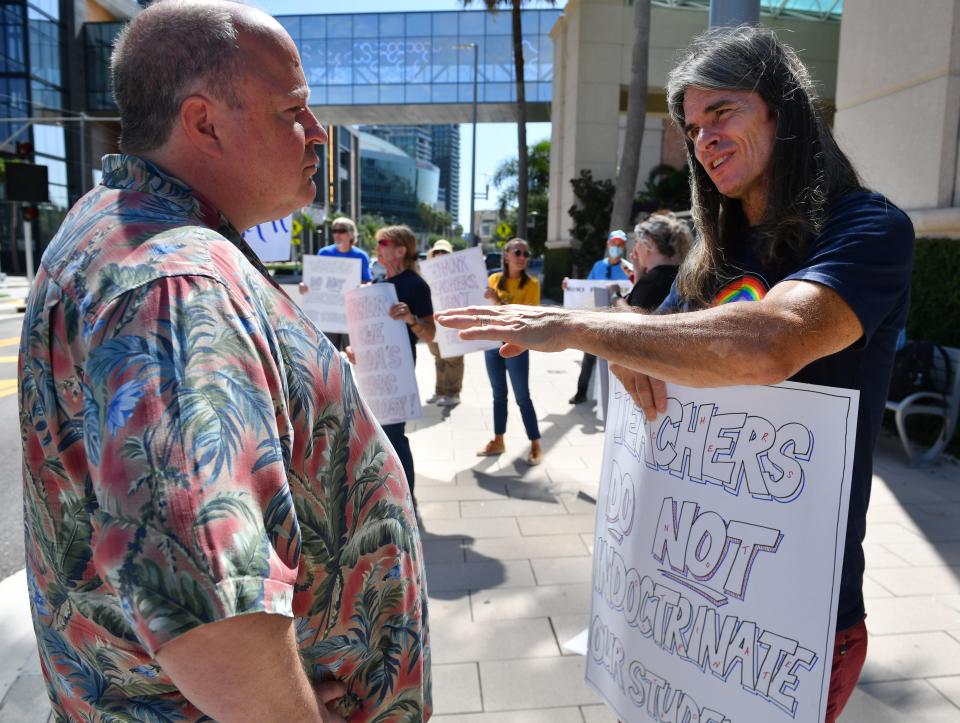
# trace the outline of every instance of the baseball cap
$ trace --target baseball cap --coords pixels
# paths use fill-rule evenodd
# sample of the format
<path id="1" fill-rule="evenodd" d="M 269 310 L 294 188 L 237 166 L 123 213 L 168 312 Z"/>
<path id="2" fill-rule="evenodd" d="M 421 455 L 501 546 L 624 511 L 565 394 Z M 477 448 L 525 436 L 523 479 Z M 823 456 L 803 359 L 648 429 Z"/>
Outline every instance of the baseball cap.
<path id="1" fill-rule="evenodd" d="M 608 236 L 607 243 L 618 243 L 624 245 L 627 243 L 627 236 L 625 232 L 621 230 L 615 230 L 610 232 Z"/>

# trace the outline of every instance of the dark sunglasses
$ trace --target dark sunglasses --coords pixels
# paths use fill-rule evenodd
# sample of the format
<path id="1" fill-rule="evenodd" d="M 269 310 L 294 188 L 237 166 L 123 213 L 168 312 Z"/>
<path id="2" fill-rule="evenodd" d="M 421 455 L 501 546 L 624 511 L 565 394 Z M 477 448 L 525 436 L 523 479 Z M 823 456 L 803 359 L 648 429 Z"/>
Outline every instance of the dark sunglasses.
<path id="1" fill-rule="evenodd" d="M 391 241 L 387 239 L 380 239 L 378 242 L 378 246 L 387 246 L 391 245 Z"/>
<path id="2" fill-rule="evenodd" d="M 342 227 L 334 227 L 332 230 L 333 233 L 349 233 L 349 229 Z"/>
<path id="3" fill-rule="evenodd" d="M 530 256 L 529 251 L 521 249 L 515 249 L 508 253 L 512 253 L 516 257 L 522 257 L 529 258 Z"/>

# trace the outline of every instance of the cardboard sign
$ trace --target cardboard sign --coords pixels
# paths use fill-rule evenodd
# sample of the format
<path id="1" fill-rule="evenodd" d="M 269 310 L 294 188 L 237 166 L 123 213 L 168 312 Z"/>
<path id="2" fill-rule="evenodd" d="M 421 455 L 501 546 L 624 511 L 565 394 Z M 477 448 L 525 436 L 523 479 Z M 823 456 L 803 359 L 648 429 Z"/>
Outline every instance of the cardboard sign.
<path id="1" fill-rule="evenodd" d="M 252 249 L 263 262 L 289 261 L 291 257 L 292 239 L 292 214 L 284 218 L 257 225 L 243 232 L 243 238 Z"/>
<path id="2" fill-rule="evenodd" d="M 345 296 L 347 292 L 360 286 L 361 280 L 361 259 L 311 255 L 303 257 L 303 281 L 308 287 L 307 293 L 303 295 L 301 305 L 305 313 L 322 331 L 332 333 L 347 333 L 346 300 Z"/>
<path id="3" fill-rule="evenodd" d="M 381 425 L 413 420 L 422 417 L 420 397 L 414 370 L 414 362 L 406 325 L 403 321 L 389 318 L 389 309 L 398 302 L 394 284 L 382 283 L 356 288 L 346 293 L 346 314 L 351 346 L 356 357 L 356 378 L 361 394 Z"/>
<path id="4" fill-rule="evenodd" d="M 611 301 L 609 288 L 612 283 L 618 285 L 623 294 L 628 294 L 632 287 L 629 282 L 620 280 L 589 280 L 567 279 L 564 291 L 564 308 L 577 309 L 587 309 L 602 308 L 610 306 Z"/>
<path id="5" fill-rule="evenodd" d="M 421 271 L 431 290 L 432 301 L 435 312 L 468 306 L 490 305 L 490 301 L 483 296 L 488 284 L 488 277 L 482 252 L 478 246 L 466 250 L 436 257 L 420 262 Z M 439 346 L 441 357 L 446 358 L 459 356 L 476 351 L 498 348 L 500 342 L 482 341 L 465 341 L 460 338 L 457 330 L 437 325 L 435 340 Z"/>
<path id="6" fill-rule="evenodd" d="M 651 424 L 611 375 L 604 458 L 597 509 L 587 679 L 625 722 L 662 721 L 813 723 L 823 720 L 827 702 L 857 420 L 858 391 L 799 384 L 699 389 L 668 385 L 669 408 Z"/>

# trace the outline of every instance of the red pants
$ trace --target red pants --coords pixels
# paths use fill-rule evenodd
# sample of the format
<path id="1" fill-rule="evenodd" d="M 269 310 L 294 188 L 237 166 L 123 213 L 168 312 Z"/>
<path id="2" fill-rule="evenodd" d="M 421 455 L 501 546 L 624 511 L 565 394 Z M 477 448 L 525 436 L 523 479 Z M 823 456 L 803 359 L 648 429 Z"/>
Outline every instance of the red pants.
<path id="1" fill-rule="evenodd" d="M 861 622 L 836 634 L 825 723 L 834 723 L 844 708 L 856 685 L 865 661 L 867 650 L 867 631 L 864 620 Z"/>

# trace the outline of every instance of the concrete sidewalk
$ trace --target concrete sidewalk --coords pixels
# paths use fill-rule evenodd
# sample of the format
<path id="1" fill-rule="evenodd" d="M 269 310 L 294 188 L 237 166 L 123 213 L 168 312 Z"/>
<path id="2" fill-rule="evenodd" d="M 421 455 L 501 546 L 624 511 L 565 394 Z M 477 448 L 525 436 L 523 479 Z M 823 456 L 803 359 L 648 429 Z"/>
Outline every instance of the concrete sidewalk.
<path id="1" fill-rule="evenodd" d="M 567 352 L 553 355 L 535 354 L 531 362 L 531 390 L 541 424 L 545 454 L 544 465 L 530 469 L 523 461 L 528 448 L 516 406 L 511 402 L 506 454 L 499 458 L 477 458 L 474 453 L 493 435 L 490 391 L 480 354 L 468 356 L 463 402 L 451 411 L 426 406 L 424 419 L 408 426 L 417 467 L 417 490 L 430 585 L 436 719 L 440 723 L 611 723 L 617 719 L 583 682 L 584 658 L 562 652 L 560 645 L 586 627 L 589 603 L 590 553 L 595 508 L 587 497 L 596 495 L 604 433 L 585 404 L 573 408 L 566 402 L 575 389 L 580 353 Z M 861 683 L 842 719 L 843 723 L 960 722 L 960 465 L 948 459 L 932 470 L 908 470 L 894 436 L 884 436 L 878 452 L 868 529 L 866 593 L 871 636 L 868 658 Z M 46 721 L 46 700 L 37 666 L 22 573 L 0 584 L 0 627 L 4 653 L 0 660 L 0 721 Z M 432 394 L 433 360 L 421 346 L 418 373 L 422 398 Z"/>

